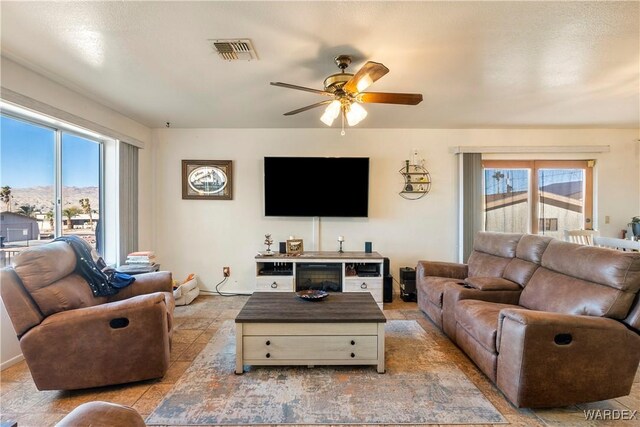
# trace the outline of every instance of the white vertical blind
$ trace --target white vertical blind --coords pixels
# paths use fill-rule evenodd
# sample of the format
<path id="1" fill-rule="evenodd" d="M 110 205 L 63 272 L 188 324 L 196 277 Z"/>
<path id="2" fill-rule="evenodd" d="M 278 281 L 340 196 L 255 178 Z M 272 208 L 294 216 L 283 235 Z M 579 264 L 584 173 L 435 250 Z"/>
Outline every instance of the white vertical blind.
<path id="1" fill-rule="evenodd" d="M 473 242 L 475 234 L 483 229 L 483 196 L 484 192 L 482 187 L 483 179 L 482 154 L 478 153 L 462 153 L 462 174 L 461 172 L 462 186 L 461 202 L 460 204 L 462 224 L 461 237 L 461 246 L 462 262 L 466 262 L 473 248 Z"/>
<path id="2" fill-rule="evenodd" d="M 134 146 L 121 141 L 119 149 L 119 253 L 119 261 L 121 265 L 124 262 L 128 253 L 138 250 L 138 148 Z"/>

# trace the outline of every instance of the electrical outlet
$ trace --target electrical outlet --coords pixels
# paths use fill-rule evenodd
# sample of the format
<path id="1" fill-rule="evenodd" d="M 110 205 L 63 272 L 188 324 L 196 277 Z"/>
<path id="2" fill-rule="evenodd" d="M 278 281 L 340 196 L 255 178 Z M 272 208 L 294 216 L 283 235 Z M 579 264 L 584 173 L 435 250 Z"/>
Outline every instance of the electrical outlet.
<path id="1" fill-rule="evenodd" d="M 225 277 L 229 277 L 230 275 L 230 267 L 226 266 L 224 267 L 223 268 L 223 276 Z"/>

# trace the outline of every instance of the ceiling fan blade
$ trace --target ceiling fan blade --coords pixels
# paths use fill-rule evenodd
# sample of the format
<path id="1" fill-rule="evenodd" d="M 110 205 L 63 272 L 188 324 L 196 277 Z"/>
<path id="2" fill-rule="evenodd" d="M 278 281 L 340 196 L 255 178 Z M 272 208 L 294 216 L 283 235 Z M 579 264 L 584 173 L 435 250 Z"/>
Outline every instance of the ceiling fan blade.
<path id="1" fill-rule="evenodd" d="M 415 105 L 419 104 L 423 99 L 422 94 L 396 93 L 367 92 L 366 92 L 365 93 L 361 93 L 356 96 L 357 101 L 364 103 L 381 103 L 392 104 Z"/>
<path id="2" fill-rule="evenodd" d="M 304 107 L 285 113 L 283 115 L 288 116 L 296 114 L 315 108 L 322 106 L 322 105 L 326 105 L 332 102 L 332 100 L 328 100 L 320 102 Z"/>
<path id="3" fill-rule="evenodd" d="M 343 87 L 343 91 L 354 94 L 363 91 L 373 83 L 389 72 L 388 68 L 382 64 L 370 61 L 364 64 L 364 65 Z"/>
<path id="4" fill-rule="evenodd" d="M 305 87 L 279 82 L 270 82 L 271 85 L 292 89 L 305 91 L 314 93 L 327 96 L 331 96 L 334 97 L 332 93 L 320 90 Z"/>

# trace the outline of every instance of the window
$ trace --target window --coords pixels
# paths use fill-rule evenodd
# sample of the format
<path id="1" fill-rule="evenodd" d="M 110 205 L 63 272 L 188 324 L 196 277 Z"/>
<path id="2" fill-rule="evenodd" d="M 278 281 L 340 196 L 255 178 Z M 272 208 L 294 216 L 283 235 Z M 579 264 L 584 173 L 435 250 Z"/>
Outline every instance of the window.
<path id="1" fill-rule="evenodd" d="M 563 229 L 592 229 L 593 193 L 592 172 L 594 161 L 513 161 L 485 160 L 483 164 L 484 176 L 485 230 L 492 231 L 543 234 L 562 239 Z"/>
<path id="2" fill-rule="evenodd" d="M 102 169 L 103 147 L 101 141 L 58 128 L 19 117 L 2 114 L 1 119 L 1 150 L 0 198 L 3 217 L 0 232 L 5 244 L 11 246 L 26 246 L 42 244 L 62 235 L 77 235 L 87 241 L 94 247 L 103 240 L 99 224 L 102 206 Z"/>

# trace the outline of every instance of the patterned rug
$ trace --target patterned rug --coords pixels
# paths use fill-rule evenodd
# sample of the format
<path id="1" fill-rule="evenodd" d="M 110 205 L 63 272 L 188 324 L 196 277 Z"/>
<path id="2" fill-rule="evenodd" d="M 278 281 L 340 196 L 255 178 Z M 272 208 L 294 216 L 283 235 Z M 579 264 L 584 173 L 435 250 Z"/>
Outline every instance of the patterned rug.
<path id="1" fill-rule="evenodd" d="M 347 367 L 245 367 L 244 375 L 235 375 L 235 325 L 231 320 L 225 323 L 157 408 L 146 420 L 148 425 L 273 424 L 482 424 L 503 423 L 507 421 L 453 363 L 447 361 L 446 357 L 416 322 L 399 320 L 386 323 L 386 374 L 377 374 L 375 366 Z"/>

